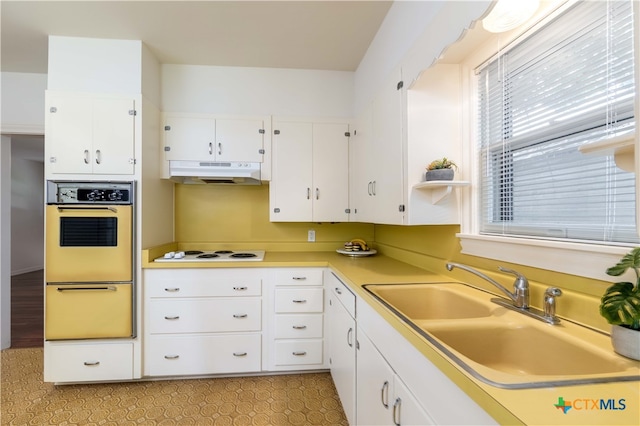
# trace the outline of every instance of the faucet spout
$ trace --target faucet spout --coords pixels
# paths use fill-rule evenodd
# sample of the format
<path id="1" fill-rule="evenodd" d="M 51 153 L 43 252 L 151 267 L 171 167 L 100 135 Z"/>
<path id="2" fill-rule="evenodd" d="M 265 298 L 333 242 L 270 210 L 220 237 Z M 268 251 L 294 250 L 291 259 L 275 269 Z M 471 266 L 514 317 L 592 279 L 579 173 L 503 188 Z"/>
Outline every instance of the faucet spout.
<path id="1" fill-rule="evenodd" d="M 528 280 L 522 275 L 512 270 L 501 267 L 499 267 L 499 270 L 516 275 L 516 280 L 514 284 L 514 292 L 510 291 L 499 283 L 486 275 L 468 266 L 456 263 L 447 263 L 446 266 L 447 270 L 452 271 L 455 267 L 471 273 L 487 281 L 496 287 L 512 300 L 515 306 L 522 309 L 528 309 L 529 305 L 529 289 Z"/>

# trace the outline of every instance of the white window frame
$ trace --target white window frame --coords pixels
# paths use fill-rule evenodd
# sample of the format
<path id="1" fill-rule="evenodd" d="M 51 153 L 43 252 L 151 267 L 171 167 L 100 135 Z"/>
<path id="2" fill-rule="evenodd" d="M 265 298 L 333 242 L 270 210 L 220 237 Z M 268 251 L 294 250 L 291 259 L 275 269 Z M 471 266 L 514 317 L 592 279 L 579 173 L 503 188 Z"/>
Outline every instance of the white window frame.
<path id="1" fill-rule="evenodd" d="M 461 209 L 461 232 L 457 234 L 461 242 L 461 253 L 476 256 L 553 271 L 600 280 L 611 281 L 611 277 L 605 274 L 606 269 L 614 264 L 634 246 L 630 244 L 596 244 L 580 242 L 560 241 L 519 237 L 480 235 L 479 230 L 479 218 L 477 213 L 480 205 L 477 188 L 480 181 L 478 162 L 479 156 L 475 134 L 477 119 L 476 97 L 477 91 L 475 74 L 474 70 L 508 44 L 515 43 L 524 32 L 543 25 L 548 19 L 563 11 L 576 1 L 567 1 L 560 6 L 556 5 L 532 18 L 531 22 L 513 31 L 495 36 L 469 56 L 462 65 L 463 73 L 463 122 L 466 126 L 463 130 L 463 162 L 467 165 L 472 186 L 466 193 Z M 640 91 L 640 3 L 634 0 L 635 62 L 636 93 Z M 640 225 L 640 189 L 638 173 L 636 169 L 636 221 Z M 640 121 L 640 97 L 636 95 L 636 122 Z M 640 166 L 640 148 L 635 148 L 635 163 Z M 639 146 L 639 132 L 635 133 L 635 147 Z"/>

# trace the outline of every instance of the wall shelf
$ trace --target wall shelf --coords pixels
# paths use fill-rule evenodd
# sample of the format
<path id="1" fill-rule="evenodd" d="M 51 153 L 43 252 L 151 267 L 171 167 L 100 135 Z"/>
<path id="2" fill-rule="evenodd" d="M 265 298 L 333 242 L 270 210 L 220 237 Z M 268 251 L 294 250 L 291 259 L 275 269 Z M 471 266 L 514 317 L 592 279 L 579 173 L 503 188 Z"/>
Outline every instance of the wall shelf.
<path id="1" fill-rule="evenodd" d="M 432 204 L 437 204 L 442 200 L 447 197 L 453 192 L 453 188 L 464 187 L 469 186 L 471 182 L 465 181 L 455 181 L 425 181 L 414 185 L 413 188 L 414 189 L 425 191 L 430 191 L 432 199 L 431 200 Z"/>
<path id="2" fill-rule="evenodd" d="M 616 163 L 616 166 L 623 170 L 630 172 L 634 172 L 635 166 L 634 152 L 635 144 L 635 134 L 621 136 L 617 137 L 584 145 L 579 148 L 579 151 L 584 154 L 605 155 L 613 155 Z"/>

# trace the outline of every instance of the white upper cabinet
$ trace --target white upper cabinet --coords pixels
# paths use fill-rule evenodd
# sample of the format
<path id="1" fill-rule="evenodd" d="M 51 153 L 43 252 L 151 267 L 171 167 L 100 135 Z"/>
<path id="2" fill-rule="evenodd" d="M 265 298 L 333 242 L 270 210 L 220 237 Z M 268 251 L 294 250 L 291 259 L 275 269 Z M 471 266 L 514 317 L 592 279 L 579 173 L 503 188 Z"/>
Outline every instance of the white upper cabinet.
<path id="1" fill-rule="evenodd" d="M 164 118 L 164 140 L 165 160 L 233 162 L 248 162 L 259 163 L 263 161 L 264 147 L 265 120 L 261 118 L 220 118 L 203 115 L 173 114 L 166 114 Z"/>
<path id="2" fill-rule="evenodd" d="M 321 222 L 325 221 L 342 222 L 348 221 L 348 167 L 349 125 L 345 123 L 325 123 L 275 120 L 273 124 L 274 134 L 272 141 L 272 180 L 270 186 L 270 221 L 275 222 Z"/>
<path id="3" fill-rule="evenodd" d="M 350 206 L 352 211 L 351 221 L 393 224 L 403 224 L 404 216 L 402 147 L 403 137 L 403 99 L 405 93 L 402 89 L 401 74 L 399 70 L 384 84 L 379 94 L 369 106 L 357 117 L 354 132 L 354 141 L 350 155 L 351 159 L 351 191 Z"/>
<path id="4" fill-rule="evenodd" d="M 385 224 L 412 225 L 425 224 L 459 224 L 458 194 L 453 188 L 463 186 L 457 177 L 455 185 L 437 184 L 424 185 L 426 166 L 434 159 L 446 157 L 461 165 L 460 155 L 462 111 L 460 66 L 441 64 L 425 70 L 409 89 L 407 82 L 403 82 L 401 70 L 395 71 L 383 86 L 371 103 L 357 116 L 350 156 L 350 203 L 352 221 Z"/>
<path id="5" fill-rule="evenodd" d="M 111 97 L 46 92 L 46 115 L 45 126 L 47 174 L 80 174 L 125 175 L 134 173 L 135 162 L 134 155 L 135 103 L 133 98 Z"/>

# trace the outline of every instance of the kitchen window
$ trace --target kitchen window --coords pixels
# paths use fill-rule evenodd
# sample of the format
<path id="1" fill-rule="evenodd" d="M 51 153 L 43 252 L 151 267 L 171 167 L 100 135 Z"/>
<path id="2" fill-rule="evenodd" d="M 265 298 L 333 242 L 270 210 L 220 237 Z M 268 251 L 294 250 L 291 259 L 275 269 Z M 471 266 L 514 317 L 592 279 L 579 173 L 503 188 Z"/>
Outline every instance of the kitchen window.
<path id="1" fill-rule="evenodd" d="M 640 243 L 636 222 L 636 174 L 617 167 L 613 155 L 584 154 L 585 147 L 608 140 L 633 142 L 636 131 L 636 76 L 634 72 L 634 8 L 632 0 L 575 2 L 525 33 L 475 70 L 476 125 L 477 173 L 476 216 L 473 235 L 461 234 L 464 253 L 482 255 L 489 247 L 471 247 L 477 243 L 463 241 L 465 237 L 497 241 L 502 240 L 538 247 L 553 246 L 563 248 L 574 243 L 596 247 L 586 250 L 601 251 L 618 246 L 628 246 Z M 551 262 L 531 262 L 531 266 L 560 270 L 546 265 Z M 491 258 L 514 261 L 508 255 L 498 255 Z"/>

